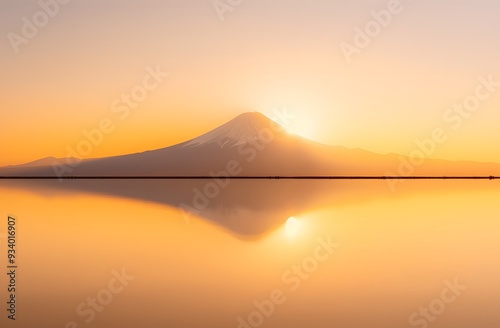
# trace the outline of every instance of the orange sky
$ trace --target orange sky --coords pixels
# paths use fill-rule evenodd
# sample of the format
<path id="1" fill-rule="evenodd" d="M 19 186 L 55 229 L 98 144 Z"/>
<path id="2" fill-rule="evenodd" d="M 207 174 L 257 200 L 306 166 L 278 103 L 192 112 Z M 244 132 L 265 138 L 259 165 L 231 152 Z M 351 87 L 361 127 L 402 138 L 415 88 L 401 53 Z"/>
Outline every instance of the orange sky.
<path id="1" fill-rule="evenodd" d="M 24 44 L 19 45 L 16 52 L 8 36 L 12 33 L 23 37 L 23 16 L 29 20 L 42 9 L 36 0 L 19 3 L 4 2 L 0 4 L 0 30 L 6 36 L 0 40 L 1 94 L 0 165 L 18 164 L 49 156 L 63 157 L 85 137 L 82 131 L 96 129 L 104 118 L 114 126 L 113 132 L 104 135 L 102 143 L 96 144 L 86 157 L 100 157 L 160 148 L 192 138 L 217 126 L 245 111 L 258 111 L 268 114 L 285 107 L 297 116 L 295 131 L 322 143 L 362 148 L 380 153 L 395 152 L 407 154 L 416 148 L 413 140 L 428 138 L 436 127 L 444 129 L 449 137 L 431 157 L 500 162 L 496 140 L 500 140 L 500 130 L 496 125 L 500 118 L 500 87 L 479 103 L 479 107 L 461 117 L 449 113 L 447 122 L 443 117 L 454 105 L 475 94 L 481 77 L 500 81 L 498 3 L 494 1 L 459 3 L 449 0 L 437 3 L 401 1 L 399 10 L 366 47 L 347 61 L 341 49 L 341 43 L 354 45 L 355 31 L 374 21 L 371 11 L 387 10 L 389 1 L 360 0 L 340 3 L 324 0 L 310 2 L 294 0 L 246 1 L 220 19 L 210 1 L 103 1 L 89 0 L 61 5 L 56 15 Z M 113 103 L 142 83 L 148 68 L 157 66 L 170 75 L 149 91 L 125 119 L 113 108 Z"/>

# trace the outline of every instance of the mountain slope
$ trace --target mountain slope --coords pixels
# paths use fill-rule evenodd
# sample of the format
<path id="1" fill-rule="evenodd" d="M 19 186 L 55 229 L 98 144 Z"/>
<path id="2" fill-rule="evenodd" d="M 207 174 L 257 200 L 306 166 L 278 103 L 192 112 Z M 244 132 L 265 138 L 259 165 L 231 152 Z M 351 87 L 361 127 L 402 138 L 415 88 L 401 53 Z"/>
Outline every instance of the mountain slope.
<path id="1" fill-rule="evenodd" d="M 247 176 L 310 175 L 489 175 L 500 175 L 500 165 L 492 163 L 454 162 L 427 159 L 420 165 L 411 164 L 411 160 L 395 154 L 381 155 L 358 149 L 354 150 L 341 147 L 326 146 L 288 133 L 278 124 L 259 113 L 244 113 L 223 125 L 198 137 L 180 144 L 156 150 L 133 154 L 99 159 L 83 160 L 78 164 L 66 165 L 64 161 L 60 161 L 61 165 L 56 167 L 50 166 L 25 167 L 21 166 L 0 169 L 0 175 L 5 176 L 140 176 L 199 176 L 218 175 Z"/>

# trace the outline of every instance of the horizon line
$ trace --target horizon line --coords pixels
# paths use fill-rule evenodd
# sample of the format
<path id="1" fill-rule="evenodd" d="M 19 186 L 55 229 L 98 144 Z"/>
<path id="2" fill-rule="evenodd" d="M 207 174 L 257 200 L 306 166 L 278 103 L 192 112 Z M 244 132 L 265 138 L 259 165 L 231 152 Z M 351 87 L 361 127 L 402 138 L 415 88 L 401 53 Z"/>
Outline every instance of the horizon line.
<path id="1" fill-rule="evenodd" d="M 285 180 L 299 179 L 302 180 L 493 180 L 500 179 L 500 176 L 441 176 L 434 175 L 430 176 L 358 176 L 360 175 L 348 176 L 323 175 L 317 176 L 312 175 L 282 176 L 276 176 L 74 176 L 62 177 L 40 176 L 0 176 L 0 180 L 86 180 L 123 180 L 127 179 L 136 180 L 152 180 L 156 179 L 161 180 L 193 180 L 197 179 L 201 180 L 216 179 L 251 180 L 251 179 L 262 180 L 266 179 Z"/>

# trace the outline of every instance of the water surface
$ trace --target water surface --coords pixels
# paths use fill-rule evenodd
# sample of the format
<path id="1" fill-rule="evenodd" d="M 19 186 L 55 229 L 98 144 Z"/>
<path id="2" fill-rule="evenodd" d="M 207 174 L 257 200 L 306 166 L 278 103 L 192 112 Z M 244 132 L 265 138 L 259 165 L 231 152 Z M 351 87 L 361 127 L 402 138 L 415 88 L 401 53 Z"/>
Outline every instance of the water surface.
<path id="1" fill-rule="evenodd" d="M 19 287 L 18 320 L 6 327 L 218 327 L 338 327 L 411 327 L 410 317 L 422 307 L 437 306 L 448 283 L 456 281 L 467 288 L 427 323 L 433 327 L 469 327 L 496 328 L 500 326 L 500 318 L 497 314 L 500 307 L 500 187 L 496 181 L 404 181 L 394 193 L 385 181 L 233 181 L 208 196 L 208 203 L 197 207 L 193 200 L 199 190 L 203 195 L 207 181 L 4 181 L 0 186 L 0 211 L 5 218 L 9 215 L 17 217 L 19 233 Z M 134 278 L 100 310 L 89 310 L 88 298 L 103 298 L 115 271 L 121 272 L 123 268 Z M 291 215 L 299 221 L 297 228 L 285 229 L 285 223 Z M 265 308 L 273 292 L 279 294 L 280 304 Z M 332 252 L 319 247 L 330 240 L 336 245 Z M 413 327 L 423 327 L 424 321 L 415 322 L 421 316 L 414 316 Z M 1 277 L 1 285 L 6 285 L 6 277 Z M 1 254 L 7 253 L 3 242 Z"/>

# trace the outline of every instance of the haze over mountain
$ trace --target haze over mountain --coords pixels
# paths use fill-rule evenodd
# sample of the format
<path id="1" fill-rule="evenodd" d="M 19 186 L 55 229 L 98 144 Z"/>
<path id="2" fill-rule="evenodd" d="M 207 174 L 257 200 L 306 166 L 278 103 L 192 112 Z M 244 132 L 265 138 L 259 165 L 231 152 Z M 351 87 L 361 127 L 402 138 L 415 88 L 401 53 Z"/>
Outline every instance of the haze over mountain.
<path id="1" fill-rule="evenodd" d="M 381 155 L 358 149 L 348 149 L 343 147 L 323 145 L 287 132 L 284 128 L 262 114 L 256 112 L 242 114 L 223 125 L 194 139 L 172 146 L 161 149 L 126 155 L 79 161 L 73 158 L 67 160 L 48 158 L 22 165 L 0 168 L 0 176 L 52 176 L 56 177 L 115 176 L 205 176 L 213 175 L 222 176 L 281 176 L 300 175 L 304 176 L 325 175 L 343 176 L 348 175 L 440 175 L 500 175 L 500 164 L 491 163 L 459 162 L 419 158 L 410 159 L 396 154 Z M 426 149 L 421 149 L 422 155 Z"/>

